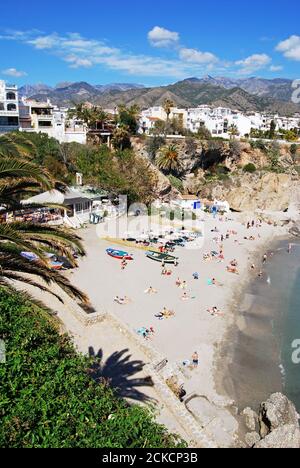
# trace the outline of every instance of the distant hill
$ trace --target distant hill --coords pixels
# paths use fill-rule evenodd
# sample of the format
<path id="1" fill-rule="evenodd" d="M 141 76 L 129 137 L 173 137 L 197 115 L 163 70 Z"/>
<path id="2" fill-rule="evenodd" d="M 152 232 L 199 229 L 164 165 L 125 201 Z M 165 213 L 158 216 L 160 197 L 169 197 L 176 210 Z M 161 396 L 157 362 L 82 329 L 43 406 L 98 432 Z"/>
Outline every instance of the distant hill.
<path id="1" fill-rule="evenodd" d="M 178 107 L 191 107 L 204 104 L 227 107 L 245 112 L 272 112 L 284 115 L 290 115 L 300 111 L 300 106 L 291 103 L 292 81 L 284 79 L 267 80 L 258 78 L 236 79 L 206 76 L 202 78 L 190 78 L 171 85 L 158 87 L 148 88 L 135 84 L 125 84 L 91 85 L 85 82 L 73 83 L 63 83 L 53 88 L 44 85 L 28 86 L 20 89 L 21 94 L 31 96 L 37 99 L 44 99 L 48 97 L 56 105 L 69 105 L 73 103 L 88 102 L 108 108 L 112 108 L 121 104 L 131 105 L 136 104 L 143 108 L 161 104 L 166 98 L 171 99 Z"/>
<path id="2" fill-rule="evenodd" d="M 262 97 L 267 97 L 290 102 L 293 90 L 292 87 L 292 80 L 279 78 L 271 80 L 253 77 L 242 79 L 234 79 L 223 77 L 216 77 L 206 76 L 201 79 L 197 79 L 199 83 L 208 83 L 230 89 L 238 87 L 252 94 Z"/>
<path id="3" fill-rule="evenodd" d="M 20 88 L 19 91 L 20 96 L 33 97 L 39 99 L 44 99 L 47 97 L 56 104 L 68 104 L 71 102 L 79 102 L 86 100 L 91 102 L 102 94 L 110 91 L 121 92 L 133 89 L 142 89 L 144 85 L 121 83 L 116 83 L 105 85 L 91 85 L 85 82 L 62 82 L 53 87 L 42 84 L 32 85 L 27 85 Z"/>

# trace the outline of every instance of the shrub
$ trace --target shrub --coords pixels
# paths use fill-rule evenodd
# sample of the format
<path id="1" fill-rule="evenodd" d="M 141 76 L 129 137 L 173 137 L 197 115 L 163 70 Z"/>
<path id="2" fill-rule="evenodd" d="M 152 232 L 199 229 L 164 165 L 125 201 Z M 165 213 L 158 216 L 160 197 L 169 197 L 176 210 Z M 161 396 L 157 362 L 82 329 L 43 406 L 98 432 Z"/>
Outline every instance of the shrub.
<path id="1" fill-rule="evenodd" d="M 180 192 L 182 192 L 184 188 L 183 186 L 183 182 L 178 178 L 172 175 L 168 176 L 168 177 L 172 186 Z"/>
<path id="2" fill-rule="evenodd" d="M 158 448 L 185 447 L 184 443 L 168 433 L 164 427 L 156 423 L 150 410 L 137 405 L 130 406 L 122 399 L 118 398 L 105 381 L 95 382 L 91 376 L 99 367 L 99 361 L 77 354 L 68 337 L 59 335 L 54 319 L 50 319 L 46 311 L 21 294 L 0 288 L 0 338 L 6 341 L 6 363 L 0 365 L 0 446 L 12 448 L 102 448 L 106 447 L 117 448 Z"/>
<path id="3" fill-rule="evenodd" d="M 243 171 L 249 173 L 253 173 L 257 171 L 256 166 L 252 163 L 248 163 L 250 164 L 245 165 L 243 169 Z"/>

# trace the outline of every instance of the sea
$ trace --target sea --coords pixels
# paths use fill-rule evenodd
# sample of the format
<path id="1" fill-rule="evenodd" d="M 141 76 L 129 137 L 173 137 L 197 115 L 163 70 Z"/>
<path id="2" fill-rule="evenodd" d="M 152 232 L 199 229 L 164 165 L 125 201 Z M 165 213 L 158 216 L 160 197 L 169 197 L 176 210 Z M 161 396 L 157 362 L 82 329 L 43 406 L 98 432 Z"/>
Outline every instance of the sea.
<path id="1" fill-rule="evenodd" d="M 222 384 L 227 394 L 232 397 L 241 409 L 249 406 L 255 409 L 274 392 L 282 392 L 295 404 L 300 414 L 300 361 L 300 316 L 300 241 L 283 240 L 270 248 L 268 263 L 264 266 L 262 279 L 255 277 L 246 289 L 238 306 L 238 313 L 237 326 L 230 332 L 227 342 L 222 351 L 223 369 L 223 375 Z M 292 250 L 288 254 L 288 247 L 291 242 Z"/>

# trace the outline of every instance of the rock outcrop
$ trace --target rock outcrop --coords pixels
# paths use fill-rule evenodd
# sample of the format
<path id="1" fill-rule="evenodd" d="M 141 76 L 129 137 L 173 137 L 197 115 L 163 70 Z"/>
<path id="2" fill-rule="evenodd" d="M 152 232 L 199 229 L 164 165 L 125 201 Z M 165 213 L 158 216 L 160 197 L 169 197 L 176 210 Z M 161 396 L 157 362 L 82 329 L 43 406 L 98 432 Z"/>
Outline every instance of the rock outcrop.
<path id="1" fill-rule="evenodd" d="M 257 414 L 249 408 L 245 409 L 242 414 L 244 416 L 246 425 L 251 431 L 246 435 L 245 440 L 246 444 L 250 447 L 257 448 L 300 448 L 300 439 L 299 416 L 294 405 L 287 397 L 280 393 L 272 394 L 267 401 L 261 404 L 258 414 Z"/>
<path id="2" fill-rule="evenodd" d="M 205 198 L 227 200 L 234 211 L 254 211 L 258 209 L 272 211 L 287 211 L 291 202 L 300 190 L 300 183 L 288 174 L 279 174 L 270 172 L 262 174 L 243 174 L 227 181 L 215 182 L 204 186 L 201 193 Z"/>

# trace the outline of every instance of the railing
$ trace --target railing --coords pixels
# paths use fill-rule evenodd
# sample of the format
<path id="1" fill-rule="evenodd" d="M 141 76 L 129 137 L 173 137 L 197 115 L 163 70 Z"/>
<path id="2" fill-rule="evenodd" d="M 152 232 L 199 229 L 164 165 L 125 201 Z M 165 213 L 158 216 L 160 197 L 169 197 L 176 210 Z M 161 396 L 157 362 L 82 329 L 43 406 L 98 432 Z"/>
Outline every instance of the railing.
<path id="1" fill-rule="evenodd" d="M 19 116 L 19 114 L 18 110 L 6 111 L 4 111 L 0 110 L 0 116 Z"/>
<path id="2" fill-rule="evenodd" d="M 19 126 L 17 125 L 14 126 L 10 125 L 6 125 L 8 126 L 0 126 L 0 133 L 6 132 L 10 132 L 14 130 L 18 130 L 19 128 Z"/>

